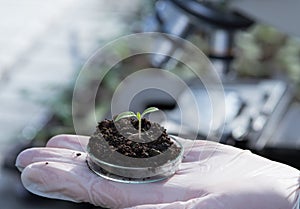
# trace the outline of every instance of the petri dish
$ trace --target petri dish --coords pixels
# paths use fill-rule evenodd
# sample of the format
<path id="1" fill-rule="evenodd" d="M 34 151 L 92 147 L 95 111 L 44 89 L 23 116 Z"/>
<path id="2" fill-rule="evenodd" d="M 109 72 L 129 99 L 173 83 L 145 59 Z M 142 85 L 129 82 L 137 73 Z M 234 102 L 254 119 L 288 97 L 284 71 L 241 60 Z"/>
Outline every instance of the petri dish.
<path id="1" fill-rule="evenodd" d="M 184 151 L 181 143 L 171 136 L 170 138 L 173 143 L 173 145 L 180 149 L 176 156 L 173 155 L 171 159 L 168 159 L 168 151 L 162 153 L 156 156 L 148 158 L 131 158 L 131 164 L 128 164 L 128 160 L 125 164 L 126 158 L 125 158 L 123 166 L 119 159 L 117 164 L 110 162 L 106 159 L 100 159 L 95 157 L 91 152 L 89 145 L 87 148 L 87 164 L 90 169 L 97 175 L 109 180 L 117 182 L 128 183 L 148 183 L 160 181 L 168 178 L 174 174 L 178 168 L 182 160 Z M 141 164 L 144 160 L 146 163 Z M 156 164 L 159 160 L 161 163 Z"/>

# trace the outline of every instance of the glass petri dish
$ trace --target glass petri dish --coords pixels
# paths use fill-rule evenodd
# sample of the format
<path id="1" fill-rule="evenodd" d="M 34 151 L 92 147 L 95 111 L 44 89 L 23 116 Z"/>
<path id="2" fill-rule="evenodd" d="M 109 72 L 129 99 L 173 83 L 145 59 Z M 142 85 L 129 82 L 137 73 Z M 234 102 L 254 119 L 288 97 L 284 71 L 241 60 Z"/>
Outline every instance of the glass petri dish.
<path id="1" fill-rule="evenodd" d="M 104 159 L 99 159 L 94 156 L 90 151 L 89 145 L 87 148 L 87 164 L 90 169 L 96 174 L 106 179 L 111 180 L 116 182 L 129 183 L 148 183 L 160 181 L 165 179 L 171 176 L 175 173 L 179 166 L 182 160 L 183 156 L 183 148 L 180 142 L 178 142 L 174 137 L 170 137 L 175 146 L 180 149 L 176 156 L 162 164 L 154 166 L 155 162 L 159 159 L 166 158 L 168 153 L 163 153 L 159 155 L 153 157 L 147 158 L 130 158 L 135 161 L 140 161 L 146 160 L 153 163 L 146 163 L 142 166 L 138 166 L 132 165 L 126 165 L 114 164 Z M 152 164 L 148 166 L 147 164 Z"/>

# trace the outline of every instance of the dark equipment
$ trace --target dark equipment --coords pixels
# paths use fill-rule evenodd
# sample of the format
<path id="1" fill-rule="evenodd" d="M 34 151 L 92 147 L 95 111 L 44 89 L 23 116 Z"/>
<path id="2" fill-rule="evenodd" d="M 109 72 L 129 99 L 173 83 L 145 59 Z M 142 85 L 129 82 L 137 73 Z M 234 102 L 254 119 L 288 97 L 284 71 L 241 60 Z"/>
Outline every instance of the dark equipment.
<path id="1" fill-rule="evenodd" d="M 187 39 L 193 34 L 201 34 L 206 37 L 209 44 L 209 49 L 208 56 L 222 79 L 224 85 L 226 102 L 227 118 L 224 132 L 222 132 L 221 143 L 228 144 L 238 147 L 250 150 L 268 158 L 288 164 L 300 169 L 300 104 L 293 100 L 293 89 L 286 82 L 278 80 L 245 80 L 235 77 L 231 67 L 231 63 L 234 58 L 233 43 L 236 31 L 248 28 L 254 22 L 241 14 L 227 8 L 227 1 L 173 0 L 160 0 L 155 3 L 156 12 L 152 20 L 152 28 L 146 28 L 147 31 L 156 31 L 175 35 Z M 209 106 L 205 106 L 208 97 L 205 89 L 201 84 L 191 81 L 191 89 L 198 99 L 198 104 L 200 108 L 200 118 L 207 117 L 201 113 L 210 111 Z M 180 111 L 185 112 L 189 111 L 189 101 L 185 101 L 187 105 L 179 110 L 178 106 L 171 110 L 166 110 L 167 117 L 171 120 L 170 128 L 169 132 L 175 135 L 181 120 L 180 115 Z M 155 55 L 151 59 L 152 65 L 156 67 L 164 67 L 170 60 L 169 56 Z M 158 52 L 168 50 L 171 54 L 181 49 L 166 40 L 157 50 Z M 189 129 L 189 125 L 185 123 L 187 130 L 186 134 L 187 138 L 190 132 L 196 131 L 200 139 L 204 139 L 208 134 L 203 130 L 195 130 Z M 178 99 L 184 98 L 184 91 Z M 207 118 L 207 123 L 211 122 L 211 118 Z"/>

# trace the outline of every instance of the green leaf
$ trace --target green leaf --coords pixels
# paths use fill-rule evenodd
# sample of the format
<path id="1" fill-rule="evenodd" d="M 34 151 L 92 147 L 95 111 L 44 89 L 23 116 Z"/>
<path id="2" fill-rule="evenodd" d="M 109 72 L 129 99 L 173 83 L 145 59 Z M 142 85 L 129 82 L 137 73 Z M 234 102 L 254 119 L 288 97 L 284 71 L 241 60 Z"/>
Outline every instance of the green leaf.
<path id="1" fill-rule="evenodd" d="M 159 109 L 155 107 L 151 107 L 147 108 L 142 114 L 141 117 L 142 117 L 147 114 L 152 112 L 159 111 Z"/>
<path id="2" fill-rule="evenodd" d="M 138 113 L 137 111 L 136 116 L 139 122 L 140 121 L 141 121 L 142 116 L 141 115 L 139 111 Z"/>
<path id="3" fill-rule="evenodd" d="M 137 117 L 137 116 L 134 112 L 130 111 L 128 111 L 126 112 L 120 113 L 115 119 L 114 121 L 117 121 L 124 118 L 133 117 Z"/>

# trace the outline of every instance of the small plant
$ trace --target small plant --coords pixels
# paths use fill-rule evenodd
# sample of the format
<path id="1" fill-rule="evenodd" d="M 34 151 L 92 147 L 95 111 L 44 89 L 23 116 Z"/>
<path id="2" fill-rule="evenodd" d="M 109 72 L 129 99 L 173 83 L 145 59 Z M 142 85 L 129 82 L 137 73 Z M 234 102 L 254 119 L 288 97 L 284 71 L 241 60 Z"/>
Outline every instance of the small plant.
<path id="1" fill-rule="evenodd" d="M 119 114 L 115 119 L 114 121 L 117 121 L 123 118 L 133 117 L 137 118 L 138 122 L 138 137 L 141 138 L 141 128 L 142 124 L 141 123 L 142 119 L 145 115 L 150 113 L 153 112 L 158 111 L 159 109 L 155 107 L 150 107 L 148 108 L 141 113 L 139 112 L 135 113 L 131 111 L 127 111 Z"/>

